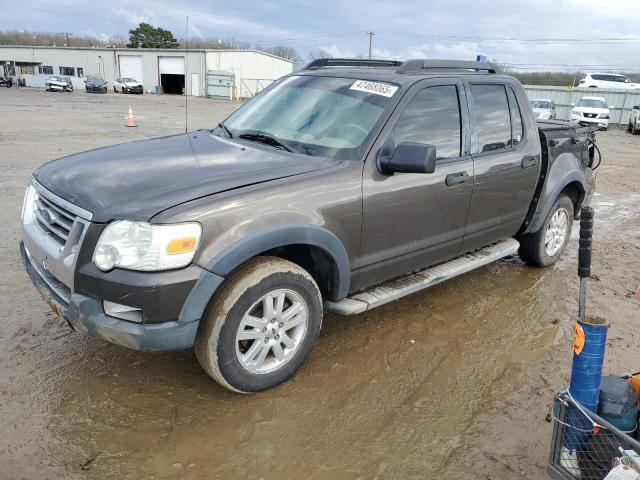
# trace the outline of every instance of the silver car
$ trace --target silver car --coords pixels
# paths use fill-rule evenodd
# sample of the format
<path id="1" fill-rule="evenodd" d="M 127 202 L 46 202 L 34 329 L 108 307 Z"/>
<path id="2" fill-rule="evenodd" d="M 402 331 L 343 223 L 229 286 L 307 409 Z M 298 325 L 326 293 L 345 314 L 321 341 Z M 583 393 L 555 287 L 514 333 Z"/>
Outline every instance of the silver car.
<path id="1" fill-rule="evenodd" d="M 45 91 L 64 91 L 73 92 L 73 85 L 70 78 L 66 76 L 51 76 L 46 79 L 45 84 Z"/>
<path id="2" fill-rule="evenodd" d="M 553 100 L 546 99 L 535 99 L 530 101 L 531 106 L 533 110 L 535 118 L 541 120 L 556 119 L 556 106 Z"/>

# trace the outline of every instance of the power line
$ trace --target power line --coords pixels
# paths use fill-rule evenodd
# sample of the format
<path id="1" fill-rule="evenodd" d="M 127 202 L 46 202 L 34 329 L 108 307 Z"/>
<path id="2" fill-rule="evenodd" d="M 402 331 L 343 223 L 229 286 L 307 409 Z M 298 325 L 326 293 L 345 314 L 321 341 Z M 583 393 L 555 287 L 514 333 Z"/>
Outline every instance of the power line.
<path id="1" fill-rule="evenodd" d="M 321 34 L 310 36 L 278 39 L 262 40 L 253 41 L 252 43 L 259 45 L 267 44 L 294 43 L 302 42 L 310 40 L 326 38 L 339 38 L 343 37 L 360 35 L 364 33 L 369 33 L 364 31 L 355 31 L 353 32 L 349 32 L 329 34 Z"/>

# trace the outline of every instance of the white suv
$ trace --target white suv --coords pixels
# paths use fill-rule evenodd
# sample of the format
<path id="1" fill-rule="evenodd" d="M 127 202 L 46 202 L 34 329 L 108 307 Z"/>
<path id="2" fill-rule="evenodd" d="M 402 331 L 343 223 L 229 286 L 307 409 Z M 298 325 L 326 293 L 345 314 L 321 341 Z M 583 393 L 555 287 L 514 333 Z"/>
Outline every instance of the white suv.
<path id="1" fill-rule="evenodd" d="M 570 122 L 584 126 L 597 125 L 600 129 L 607 130 L 610 117 L 610 108 L 615 108 L 612 106 L 610 107 L 604 97 L 596 97 L 586 96 L 581 98 L 577 105 L 571 104 L 573 108 L 570 117 Z"/>
<path id="2" fill-rule="evenodd" d="M 631 89 L 640 88 L 640 84 L 631 82 L 626 76 L 618 74 L 600 73 L 587 73 L 585 77 L 579 81 L 578 87 L 600 88 L 617 89 Z"/>

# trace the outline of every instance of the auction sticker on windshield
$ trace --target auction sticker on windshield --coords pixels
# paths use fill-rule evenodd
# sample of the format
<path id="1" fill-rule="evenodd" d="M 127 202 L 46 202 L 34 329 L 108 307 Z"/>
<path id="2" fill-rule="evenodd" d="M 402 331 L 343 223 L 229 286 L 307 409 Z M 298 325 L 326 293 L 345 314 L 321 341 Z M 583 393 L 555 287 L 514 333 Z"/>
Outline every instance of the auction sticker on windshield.
<path id="1" fill-rule="evenodd" d="M 383 96 L 388 97 L 392 97 L 398 89 L 398 87 L 382 83 L 368 81 L 362 80 L 357 80 L 349 89 Z"/>

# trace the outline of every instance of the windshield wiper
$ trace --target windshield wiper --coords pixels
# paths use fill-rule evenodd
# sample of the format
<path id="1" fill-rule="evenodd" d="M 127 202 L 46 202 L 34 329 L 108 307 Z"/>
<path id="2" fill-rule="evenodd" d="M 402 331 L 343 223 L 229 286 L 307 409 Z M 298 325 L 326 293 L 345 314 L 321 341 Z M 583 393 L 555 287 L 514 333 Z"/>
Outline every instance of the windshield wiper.
<path id="1" fill-rule="evenodd" d="M 262 132 L 247 132 L 242 134 L 238 135 L 238 138 L 247 139 L 245 140 L 255 141 L 270 145 L 279 148 L 281 148 L 289 152 L 295 153 L 295 150 L 281 141 L 275 137 Z"/>
<path id="2" fill-rule="evenodd" d="M 218 123 L 218 127 L 223 129 L 229 137 L 229 138 L 233 138 L 233 135 L 226 125 L 225 126 L 223 122 Z"/>

